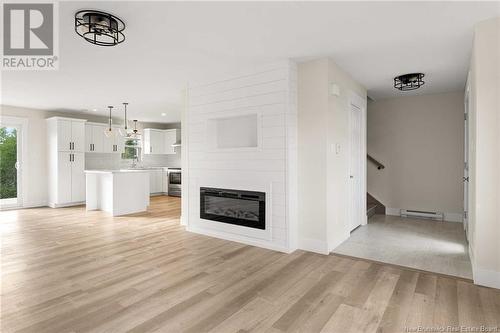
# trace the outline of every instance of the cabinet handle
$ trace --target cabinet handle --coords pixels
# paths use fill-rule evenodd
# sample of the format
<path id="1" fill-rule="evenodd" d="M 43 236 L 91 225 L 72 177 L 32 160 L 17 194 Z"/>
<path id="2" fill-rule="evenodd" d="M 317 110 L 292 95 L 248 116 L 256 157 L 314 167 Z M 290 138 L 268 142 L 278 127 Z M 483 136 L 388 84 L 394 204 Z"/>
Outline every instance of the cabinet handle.
<path id="1" fill-rule="evenodd" d="M 152 146 L 150 146 L 150 153 L 152 153 Z"/>
<path id="2" fill-rule="evenodd" d="M 92 144 L 92 151 L 95 151 L 95 144 Z"/>

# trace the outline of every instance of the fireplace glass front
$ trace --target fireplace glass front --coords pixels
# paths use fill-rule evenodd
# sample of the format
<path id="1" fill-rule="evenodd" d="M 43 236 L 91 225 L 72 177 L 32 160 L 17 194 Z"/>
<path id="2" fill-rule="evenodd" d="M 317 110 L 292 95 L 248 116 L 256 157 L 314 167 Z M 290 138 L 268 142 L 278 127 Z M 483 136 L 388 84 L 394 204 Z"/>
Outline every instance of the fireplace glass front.
<path id="1" fill-rule="evenodd" d="M 204 219 L 254 228 L 259 229 L 265 229 L 265 193 L 261 192 L 247 191 L 227 189 L 200 187 L 200 217 Z"/>

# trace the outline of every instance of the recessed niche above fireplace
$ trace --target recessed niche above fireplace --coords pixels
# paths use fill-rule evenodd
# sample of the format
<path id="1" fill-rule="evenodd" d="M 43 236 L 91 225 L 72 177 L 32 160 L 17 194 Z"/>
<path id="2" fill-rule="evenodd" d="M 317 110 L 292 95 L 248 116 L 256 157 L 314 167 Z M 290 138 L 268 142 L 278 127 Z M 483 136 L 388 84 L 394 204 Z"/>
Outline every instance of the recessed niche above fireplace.
<path id="1" fill-rule="evenodd" d="M 256 149 L 260 147 L 260 116 L 256 113 L 251 114 L 238 115 L 209 119 L 207 125 L 207 140 L 210 150 L 241 150 Z"/>
<path id="2" fill-rule="evenodd" d="M 265 230 L 266 227 L 265 222 L 265 192 L 260 192 L 228 189 L 200 187 L 200 218 L 225 223 Z"/>

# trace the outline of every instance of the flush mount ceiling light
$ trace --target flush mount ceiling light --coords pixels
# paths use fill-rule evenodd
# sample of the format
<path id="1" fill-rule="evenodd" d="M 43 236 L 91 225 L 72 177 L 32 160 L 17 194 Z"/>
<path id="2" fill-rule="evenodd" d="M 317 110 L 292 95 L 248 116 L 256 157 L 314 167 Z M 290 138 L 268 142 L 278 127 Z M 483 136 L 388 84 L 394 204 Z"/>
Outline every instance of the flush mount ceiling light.
<path id="1" fill-rule="evenodd" d="M 420 88 L 425 82 L 421 79 L 423 79 L 424 75 L 423 73 L 412 73 L 410 74 L 406 74 L 398 76 L 394 78 L 394 88 L 395 88 L 401 91 L 407 91 L 414 90 Z"/>
<path id="2" fill-rule="evenodd" d="M 125 25 L 123 21 L 117 17 L 111 14 L 94 10 L 80 10 L 75 15 L 75 29 L 76 33 L 90 43 L 101 46 L 113 46 L 123 42 L 125 39 L 123 32 Z"/>

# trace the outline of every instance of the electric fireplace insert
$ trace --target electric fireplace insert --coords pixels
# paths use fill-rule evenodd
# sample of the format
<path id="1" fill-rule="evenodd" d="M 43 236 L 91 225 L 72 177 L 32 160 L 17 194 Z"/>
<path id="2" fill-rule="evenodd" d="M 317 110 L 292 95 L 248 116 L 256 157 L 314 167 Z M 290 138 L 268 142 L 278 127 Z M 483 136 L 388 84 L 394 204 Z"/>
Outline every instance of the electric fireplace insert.
<path id="1" fill-rule="evenodd" d="M 200 218 L 204 219 L 253 228 L 265 230 L 265 192 L 248 191 L 228 189 L 200 187 Z"/>

